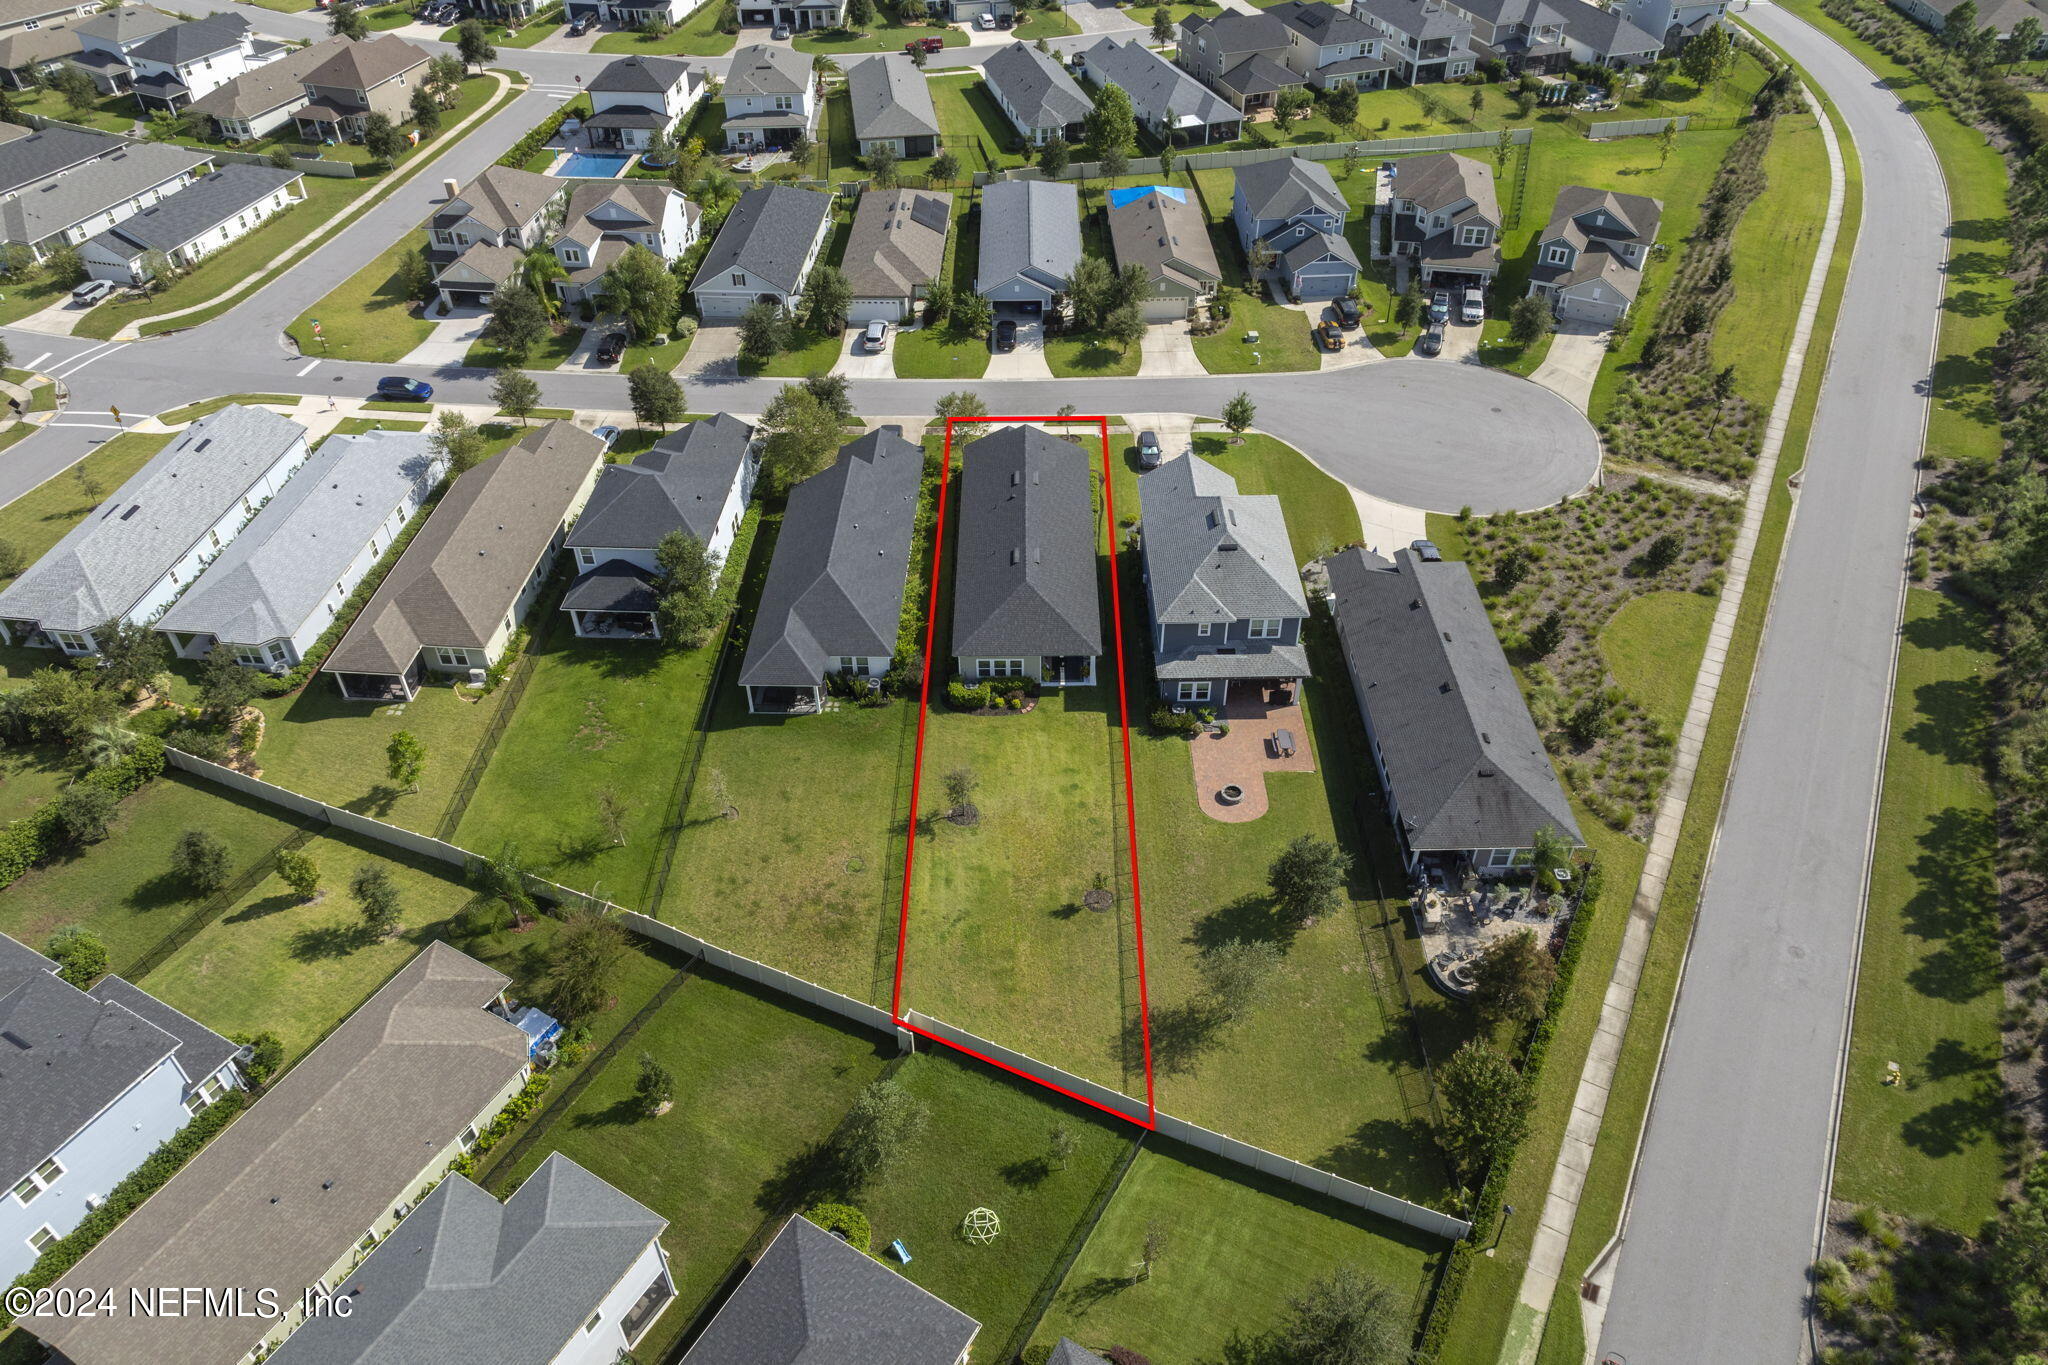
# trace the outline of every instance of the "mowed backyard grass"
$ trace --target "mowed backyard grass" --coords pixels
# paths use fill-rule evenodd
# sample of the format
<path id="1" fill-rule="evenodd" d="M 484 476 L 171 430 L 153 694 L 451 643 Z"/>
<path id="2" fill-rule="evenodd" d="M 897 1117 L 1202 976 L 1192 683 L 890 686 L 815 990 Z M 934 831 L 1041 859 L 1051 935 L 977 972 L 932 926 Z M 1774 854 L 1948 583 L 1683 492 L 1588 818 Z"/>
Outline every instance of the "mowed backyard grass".
<path id="1" fill-rule="evenodd" d="M 125 433 L 101 444 L 80 462 L 41 483 L 0 510 L 0 539 L 21 551 L 26 563 L 33 563 L 170 441 L 174 433 L 151 434 Z M 55 651 L 47 652 L 51 662 L 60 661 Z"/>
<path id="2" fill-rule="evenodd" d="M 1602 627 L 1599 637 L 1600 654 L 1622 688 L 1674 733 L 1682 726 L 1715 610 L 1717 599 L 1696 593 L 1657 591 L 1630 598 Z"/>
<path id="3" fill-rule="evenodd" d="M 670 1220 L 664 1236 L 679 1297 L 641 1347 L 641 1359 L 656 1360 L 688 1326 L 700 1307 L 775 1215 L 805 1206 L 811 1151 L 832 1132 L 861 1088 L 880 1074 L 886 1059 L 877 1039 L 795 1010 L 718 974 L 699 971 L 671 996 L 503 1180 L 494 1181 L 495 1192 L 504 1196 L 552 1151 L 561 1152 Z M 643 1051 L 667 1068 L 675 1080 L 675 1107 L 659 1119 L 640 1116 L 632 1099 Z"/>
<path id="4" fill-rule="evenodd" d="M 1987 780 L 1995 707 L 1988 688 L 1996 666 L 1989 621 L 1982 613 L 1929 590 L 1909 592 L 1886 761 L 1836 1168 L 1836 1197 L 1879 1206 L 1971 1236 L 1994 1214 L 2003 1183 L 2005 1154 L 1997 1133 L 2005 1110 L 1998 1070 L 2003 999 L 1997 917 L 1995 808 Z M 1884 1085 L 1887 1062 L 1902 1067 L 1903 1084 Z"/>
<path id="5" fill-rule="evenodd" d="M 1120 1344 L 1158 1361 L 1217 1363 L 1251 1358 L 1247 1350 L 1287 1316 L 1289 1299 L 1339 1265 L 1353 1266 L 1388 1289 L 1419 1318 L 1436 1260 L 1447 1248 L 1433 1239 L 1174 1143 L 1149 1137 L 1050 1305 L 1033 1341 L 1050 1345 L 1064 1335 L 1099 1353 Z M 1167 1244 L 1148 1277 L 1140 1278 L 1145 1239 L 1154 1227 L 1165 1230 Z"/>
<path id="6" fill-rule="evenodd" d="M 56 746 L 37 745 L 18 747 L 0 751 L 0 824 L 25 816 L 51 799 L 86 769 L 75 756 Z"/>

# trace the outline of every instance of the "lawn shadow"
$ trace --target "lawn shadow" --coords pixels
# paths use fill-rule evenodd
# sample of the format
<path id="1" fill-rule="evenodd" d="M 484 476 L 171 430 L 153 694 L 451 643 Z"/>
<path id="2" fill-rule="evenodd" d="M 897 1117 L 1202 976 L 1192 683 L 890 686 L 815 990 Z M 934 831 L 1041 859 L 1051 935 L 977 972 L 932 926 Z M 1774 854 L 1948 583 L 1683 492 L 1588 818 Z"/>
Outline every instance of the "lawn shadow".
<path id="1" fill-rule="evenodd" d="M 126 903 L 136 910 L 150 911 L 196 900 L 189 892 L 183 880 L 168 870 L 150 877 L 136 886 L 126 898 Z M 83 855 L 87 851 L 84 847 L 65 850 L 62 860 L 67 862 Z"/>
<path id="2" fill-rule="evenodd" d="M 620 1127 L 633 1123 L 645 1115 L 634 1095 L 626 1095 L 601 1109 L 587 1111 L 576 1114 L 571 1120 L 571 1126 L 580 1129 Z"/>
<path id="3" fill-rule="evenodd" d="M 1191 1075 L 1207 1055 L 1220 1047 L 1223 1018 L 1204 1001 L 1196 1000 L 1163 1007 L 1153 1004 L 1151 1011 L 1150 1046 L 1154 1072 L 1163 1075 Z M 1121 1067 L 1129 1057 L 1141 1055 L 1145 1042 L 1143 1016 L 1135 1014 L 1125 1024 L 1120 1039 L 1108 1052 L 1111 1061 Z"/>
<path id="4" fill-rule="evenodd" d="M 1070 1288 L 1062 1288 L 1059 1295 L 1062 1307 L 1077 1318 L 1084 1318 L 1096 1307 L 1139 1282 L 1135 1276 L 1101 1274 Z"/>
<path id="5" fill-rule="evenodd" d="M 1987 1076 L 1972 1087 L 1971 1093 L 1944 1101 L 1908 1119 L 1901 1127 L 1901 1136 L 1909 1146 L 1926 1155 L 1937 1158 L 1957 1154 L 1965 1148 L 1995 1137 L 2001 1124 L 2004 1108 L 2001 1088 L 1995 1076 Z"/>
<path id="6" fill-rule="evenodd" d="M 385 783 L 378 783 L 362 795 L 342 804 L 342 808 L 358 814 L 367 814 L 382 818 L 388 816 L 400 796 L 404 794 L 399 788 Z"/>
<path id="7" fill-rule="evenodd" d="M 1362 1122 L 1345 1140 L 1317 1158 L 1312 1164 L 1358 1182 L 1405 1197 L 1429 1197 L 1444 1190 L 1447 1175 L 1433 1131 L 1420 1119 L 1400 1119 L 1381 1117 Z"/>
<path id="8" fill-rule="evenodd" d="M 1049 1160 L 1042 1156 L 1019 1159 L 1007 1164 L 999 1170 L 999 1175 L 1011 1188 L 1026 1191 L 1035 1189 L 1051 1176 L 1053 1169 Z"/>
<path id="9" fill-rule="evenodd" d="M 1197 920 L 1185 941 L 1199 950 L 1207 950 L 1235 940 L 1254 943 L 1271 942 L 1285 951 L 1291 946 L 1301 927 L 1279 916 L 1273 897 L 1247 893 Z"/>
<path id="10" fill-rule="evenodd" d="M 1934 946 L 1908 974 L 1908 983 L 1923 996 L 1955 1002 L 1968 1001 L 1999 989 L 2001 958 L 1993 924 L 1996 886 L 1992 871 L 1996 845 L 1996 827 L 1991 812 L 1948 809 L 1933 815 L 1917 842 L 1921 850 L 1909 869 L 1919 886 L 1902 909 L 1905 932 Z"/>
<path id="11" fill-rule="evenodd" d="M 253 902 L 225 918 L 225 923 L 241 923 L 261 919 L 305 903 L 294 893 L 278 893 Z"/>
<path id="12" fill-rule="evenodd" d="M 289 939 L 289 952 L 296 961 L 311 963 L 345 957 L 370 944 L 371 938 L 364 926 L 359 924 L 340 923 L 298 930 Z"/>

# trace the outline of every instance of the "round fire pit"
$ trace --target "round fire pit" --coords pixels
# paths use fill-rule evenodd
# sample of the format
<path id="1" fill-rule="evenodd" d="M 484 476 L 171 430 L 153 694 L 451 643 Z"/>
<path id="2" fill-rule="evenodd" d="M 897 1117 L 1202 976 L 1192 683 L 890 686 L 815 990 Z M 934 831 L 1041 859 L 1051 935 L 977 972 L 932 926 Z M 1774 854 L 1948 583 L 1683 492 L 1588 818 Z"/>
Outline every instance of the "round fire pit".
<path id="1" fill-rule="evenodd" d="M 1241 786 L 1233 784 L 1223 786 L 1218 793 L 1218 799 L 1220 803 L 1228 805 L 1238 804 L 1243 798 L 1244 792 Z"/>

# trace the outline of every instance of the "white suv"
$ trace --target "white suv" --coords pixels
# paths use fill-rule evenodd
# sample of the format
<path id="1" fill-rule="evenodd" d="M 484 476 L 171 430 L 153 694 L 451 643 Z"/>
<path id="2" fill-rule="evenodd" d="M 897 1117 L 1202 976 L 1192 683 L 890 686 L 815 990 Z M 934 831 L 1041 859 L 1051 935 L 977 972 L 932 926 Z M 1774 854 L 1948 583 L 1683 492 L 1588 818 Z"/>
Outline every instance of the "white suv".
<path id="1" fill-rule="evenodd" d="M 1460 318 L 1463 323 L 1472 324 L 1483 322 L 1485 314 L 1484 296 L 1481 290 L 1475 287 L 1466 289 L 1463 293 Z"/>

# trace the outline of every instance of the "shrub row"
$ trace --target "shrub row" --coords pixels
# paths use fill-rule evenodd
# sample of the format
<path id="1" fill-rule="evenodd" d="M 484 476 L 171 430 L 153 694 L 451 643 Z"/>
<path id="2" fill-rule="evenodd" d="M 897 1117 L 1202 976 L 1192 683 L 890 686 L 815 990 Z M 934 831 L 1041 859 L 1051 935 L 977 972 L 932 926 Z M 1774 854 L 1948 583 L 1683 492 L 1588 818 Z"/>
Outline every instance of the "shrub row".
<path id="1" fill-rule="evenodd" d="M 535 1072 L 479 1136 L 471 1149 L 454 1159 L 449 1166 L 450 1173 L 468 1177 L 473 1175 L 478 1160 L 485 1155 L 522 1120 L 535 1110 L 552 1082 L 551 1072 Z"/>
<path id="2" fill-rule="evenodd" d="M 969 712 L 1001 707 L 1021 708 L 1026 697 L 1036 694 L 1037 687 L 1033 680 L 1021 677 L 1007 677 L 968 682 L 956 677 L 947 683 L 947 697 L 950 705 L 956 709 Z"/>
<path id="3" fill-rule="evenodd" d="M 0 830 L 0 888 L 10 884 L 22 874 L 59 850 L 60 839 L 56 827 L 56 807 L 54 799 Z M 142 736 L 127 756 L 78 778 L 79 784 L 107 791 L 117 798 L 124 798 L 161 774 L 165 764 L 165 745 L 154 736 Z"/>
<path id="4" fill-rule="evenodd" d="M 559 130 L 568 117 L 586 115 L 588 104 L 587 99 L 579 96 L 547 116 L 499 158 L 496 164 L 507 167 L 523 169 L 528 161 L 534 157 Z"/>

